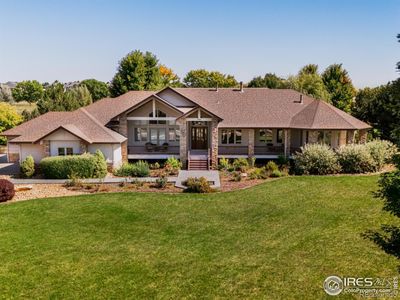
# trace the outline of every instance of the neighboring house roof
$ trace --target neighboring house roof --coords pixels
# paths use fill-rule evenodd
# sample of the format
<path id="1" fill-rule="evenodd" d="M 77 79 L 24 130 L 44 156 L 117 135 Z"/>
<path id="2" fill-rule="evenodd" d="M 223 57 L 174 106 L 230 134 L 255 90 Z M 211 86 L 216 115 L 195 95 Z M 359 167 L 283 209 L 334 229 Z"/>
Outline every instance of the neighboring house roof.
<path id="1" fill-rule="evenodd" d="M 367 124 L 321 100 L 317 100 L 293 90 L 285 89 L 251 88 L 245 88 L 241 90 L 234 88 L 221 88 L 217 89 L 203 88 L 167 88 L 186 98 L 196 105 L 220 119 L 219 127 L 264 128 L 330 129 L 367 129 L 371 127 Z M 126 140 L 124 136 L 104 126 L 111 120 L 149 100 L 153 96 L 159 100 L 161 91 L 131 91 L 115 98 L 106 98 L 72 112 L 49 112 L 12 129 L 5 131 L 1 135 L 10 136 L 17 136 L 12 142 L 36 142 L 61 127 L 75 135 L 91 143 L 120 143 Z M 170 104 L 184 115 L 192 111 L 194 107 L 176 107 Z M 159 101 L 169 102 L 165 98 Z M 302 103 L 299 102 L 302 96 Z"/>

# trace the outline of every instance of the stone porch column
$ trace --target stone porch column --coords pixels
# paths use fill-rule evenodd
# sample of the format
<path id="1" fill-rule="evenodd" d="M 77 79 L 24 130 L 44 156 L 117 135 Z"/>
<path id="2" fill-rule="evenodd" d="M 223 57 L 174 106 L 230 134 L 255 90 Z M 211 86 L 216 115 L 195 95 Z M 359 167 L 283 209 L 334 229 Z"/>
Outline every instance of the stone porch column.
<path id="1" fill-rule="evenodd" d="M 120 117 L 119 122 L 118 132 L 122 135 L 126 137 L 128 137 L 128 126 L 127 115 L 125 114 Z M 122 162 L 128 162 L 128 141 L 126 141 L 121 144 L 121 150 Z"/>
<path id="2" fill-rule="evenodd" d="M 187 142 L 188 137 L 187 136 L 187 122 L 185 118 L 177 120 L 177 125 L 179 125 L 180 135 L 179 150 L 180 156 L 180 160 L 182 164 L 182 168 L 186 170 L 187 164 L 187 159 L 188 159 L 187 155 L 188 153 Z"/>
<path id="3" fill-rule="evenodd" d="M 218 121 L 216 118 L 212 118 L 211 125 L 211 167 L 216 170 L 218 167 Z"/>
<path id="4" fill-rule="evenodd" d="M 88 147 L 87 143 L 81 140 L 80 141 L 80 154 L 86 153 L 88 151 Z"/>
<path id="5" fill-rule="evenodd" d="M 290 129 L 284 129 L 284 155 L 287 157 L 291 156 L 290 155 L 291 142 L 290 144 L 291 137 L 291 134 Z"/>
<path id="6" fill-rule="evenodd" d="M 43 149 L 43 153 L 44 151 L 45 157 L 51 156 L 50 155 L 50 141 L 48 140 L 42 140 L 41 142 Z"/>
<path id="7" fill-rule="evenodd" d="M 121 153 L 122 161 L 123 163 L 128 162 L 128 141 L 124 141 L 121 145 Z"/>
<path id="8" fill-rule="evenodd" d="M 361 129 L 363 130 L 359 130 L 359 143 L 361 144 L 365 144 L 367 141 L 367 129 Z"/>
<path id="9" fill-rule="evenodd" d="M 355 131 L 356 130 L 347 130 L 347 144 L 352 144 L 354 143 Z"/>
<path id="10" fill-rule="evenodd" d="M 346 130 L 340 130 L 339 132 L 339 136 L 338 147 L 340 147 L 346 145 Z"/>
<path id="11" fill-rule="evenodd" d="M 249 158 L 254 157 L 255 152 L 254 152 L 255 134 L 255 130 L 253 129 L 249 129 L 248 134 L 248 156 L 251 157 Z"/>

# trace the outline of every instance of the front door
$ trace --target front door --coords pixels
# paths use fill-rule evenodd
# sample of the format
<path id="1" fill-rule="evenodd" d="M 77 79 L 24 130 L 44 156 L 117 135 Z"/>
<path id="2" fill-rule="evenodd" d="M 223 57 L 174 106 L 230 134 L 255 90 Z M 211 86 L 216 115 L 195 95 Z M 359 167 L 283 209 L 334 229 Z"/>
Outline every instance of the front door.
<path id="1" fill-rule="evenodd" d="M 206 127 L 192 127 L 191 130 L 191 149 L 207 149 L 208 147 L 208 128 Z"/>

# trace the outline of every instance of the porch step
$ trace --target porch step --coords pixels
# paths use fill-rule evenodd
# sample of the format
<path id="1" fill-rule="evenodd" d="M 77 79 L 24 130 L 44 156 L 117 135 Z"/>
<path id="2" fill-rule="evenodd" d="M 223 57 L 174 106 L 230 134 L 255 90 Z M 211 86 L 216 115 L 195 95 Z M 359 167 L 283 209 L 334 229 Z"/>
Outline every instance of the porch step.
<path id="1" fill-rule="evenodd" d="M 197 159 L 193 160 L 189 160 L 188 166 L 188 170 L 208 170 L 208 161 L 206 160 L 202 160 Z"/>

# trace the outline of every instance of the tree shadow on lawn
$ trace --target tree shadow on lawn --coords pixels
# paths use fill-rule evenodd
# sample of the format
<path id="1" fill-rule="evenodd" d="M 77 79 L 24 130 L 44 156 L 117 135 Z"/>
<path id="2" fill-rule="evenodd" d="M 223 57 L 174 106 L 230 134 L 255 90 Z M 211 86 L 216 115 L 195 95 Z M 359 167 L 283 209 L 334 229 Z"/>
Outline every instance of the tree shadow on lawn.
<path id="1" fill-rule="evenodd" d="M 400 227 L 392 225 L 381 225 L 381 231 L 369 230 L 362 234 L 363 237 L 372 241 L 380 248 L 385 252 L 390 255 L 394 256 L 398 259 L 400 259 Z M 397 268 L 400 274 L 400 264 Z"/>

